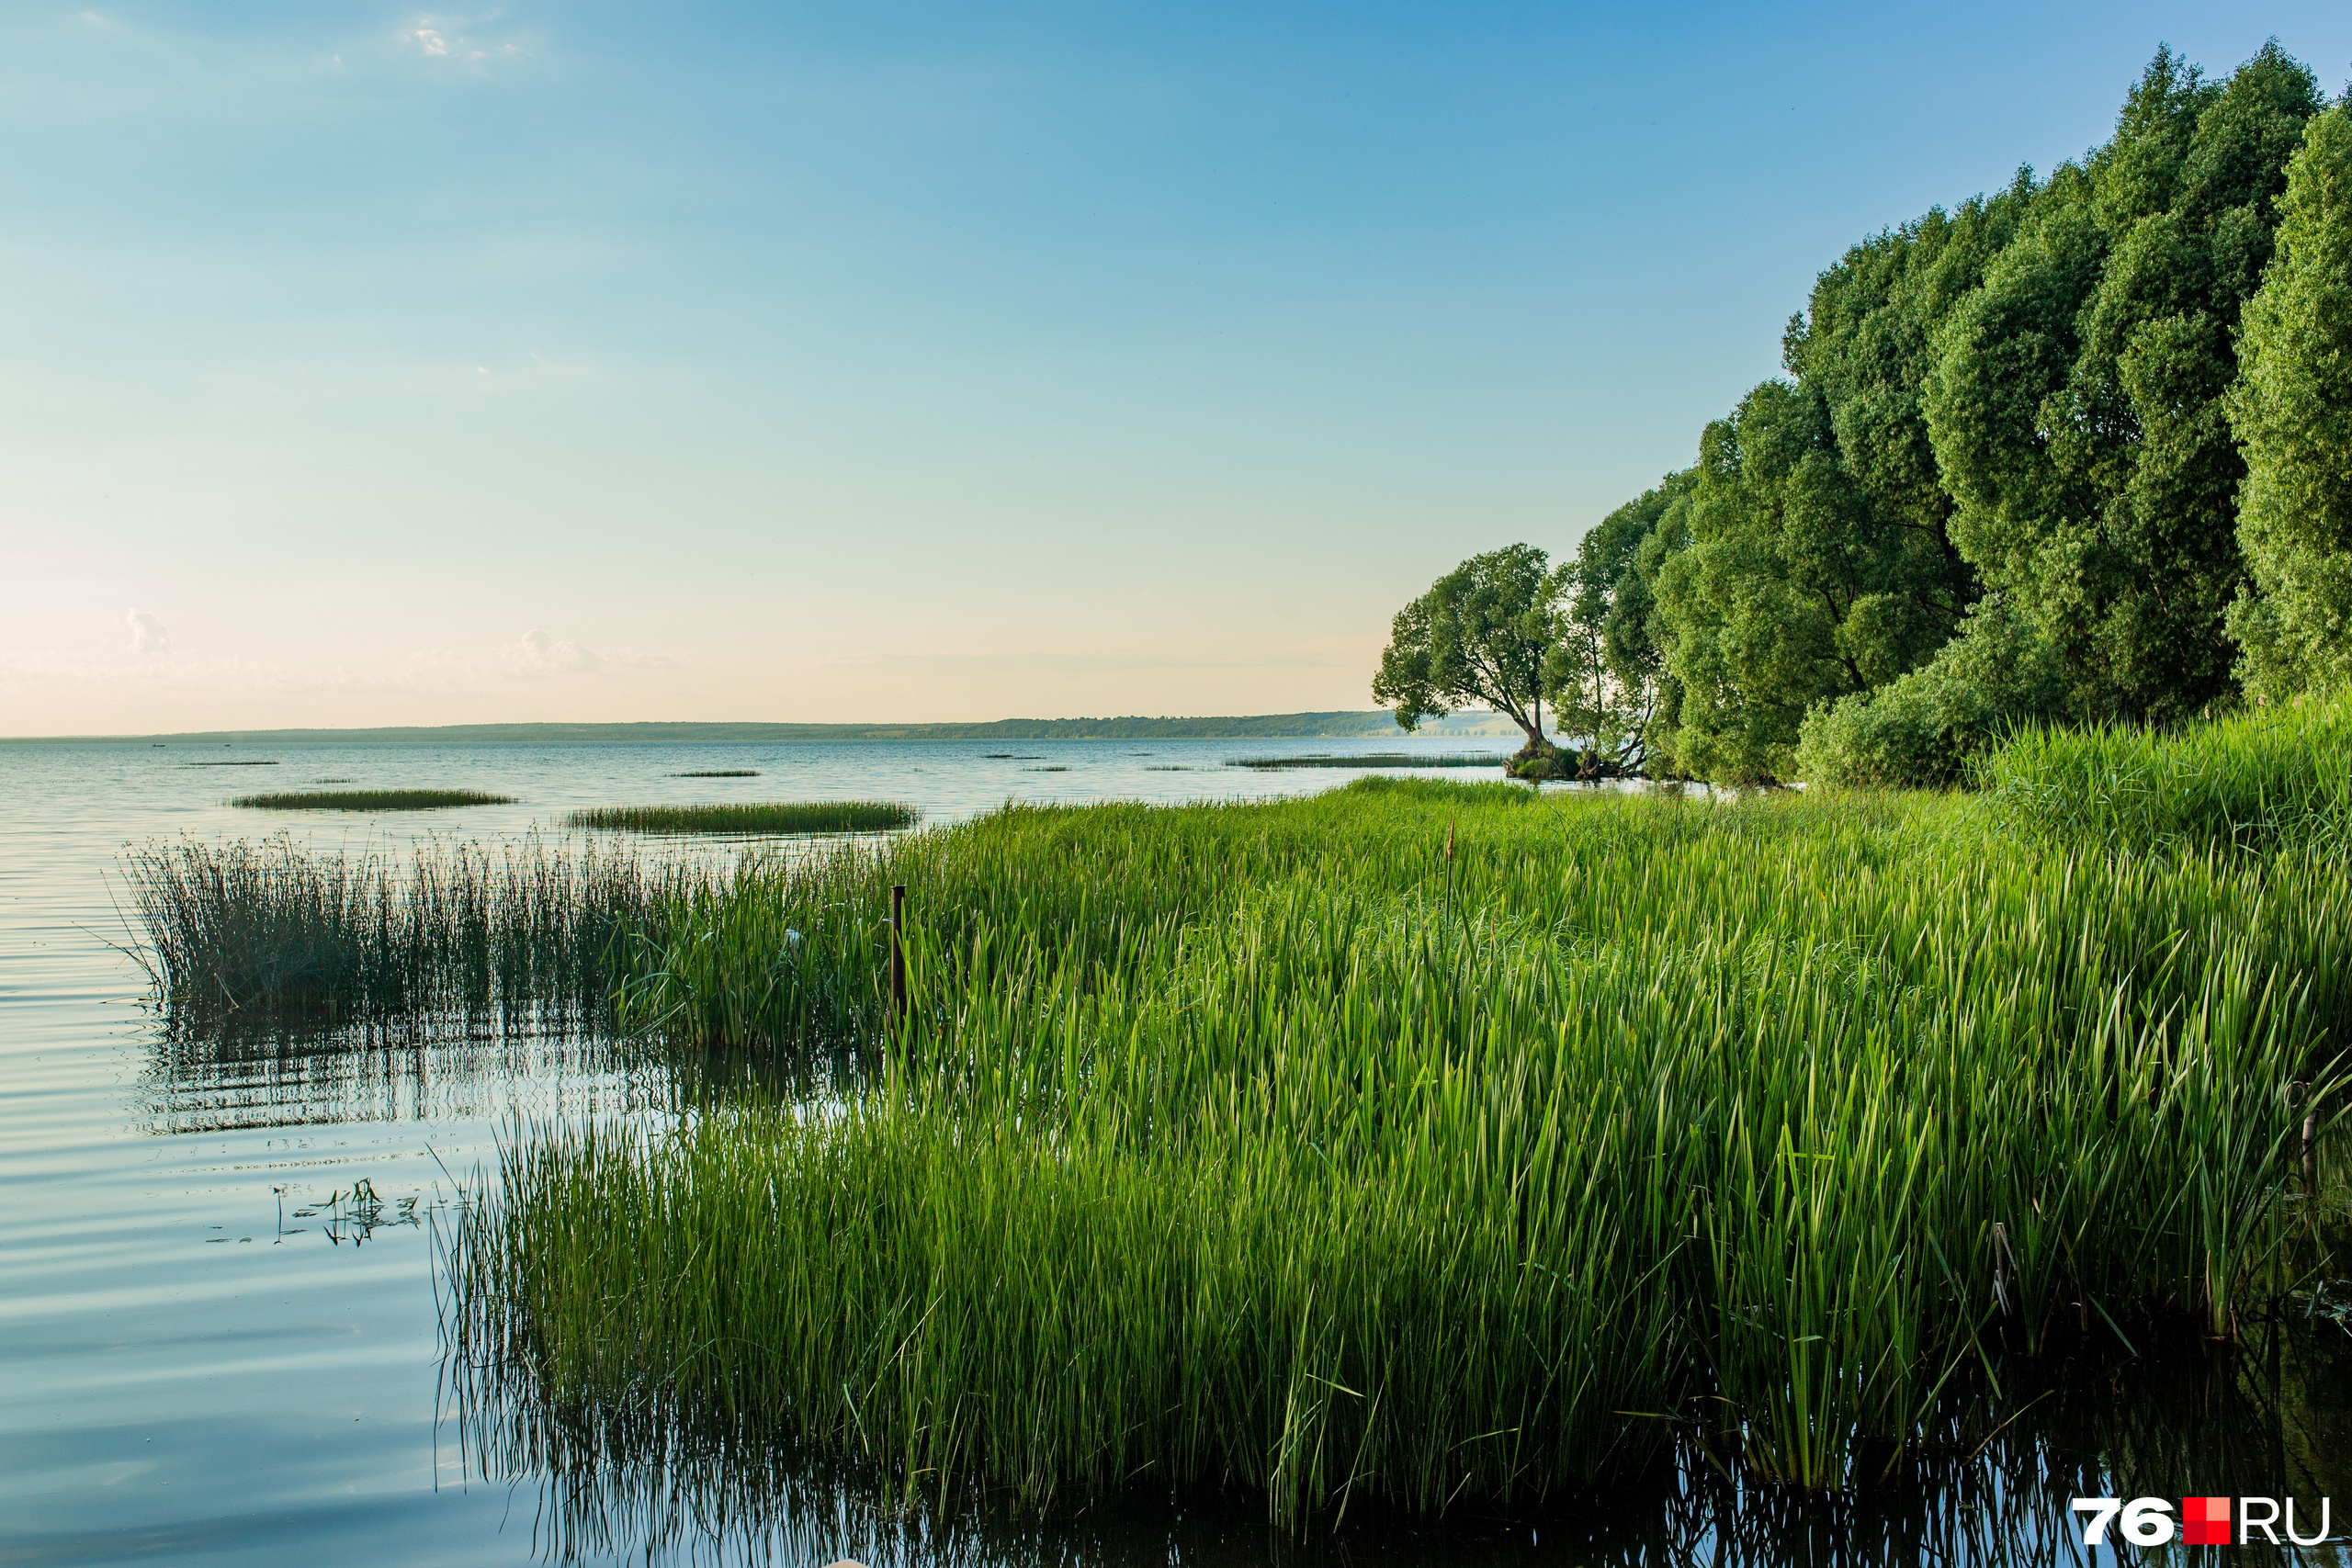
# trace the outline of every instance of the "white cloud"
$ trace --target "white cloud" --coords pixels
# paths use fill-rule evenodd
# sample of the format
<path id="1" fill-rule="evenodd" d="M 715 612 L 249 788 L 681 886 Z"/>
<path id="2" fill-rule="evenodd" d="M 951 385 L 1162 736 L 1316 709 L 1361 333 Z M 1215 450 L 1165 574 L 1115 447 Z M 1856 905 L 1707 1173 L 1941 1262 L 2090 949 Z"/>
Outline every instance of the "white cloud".
<path id="1" fill-rule="evenodd" d="M 127 620 L 130 634 L 130 651 L 143 655 L 162 654 L 171 651 L 171 639 L 168 631 L 157 615 L 133 607 L 128 612 Z"/>
<path id="2" fill-rule="evenodd" d="M 534 38 L 528 34 L 504 38 L 491 37 L 476 29 L 481 23 L 430 15 L 418 17 L 414 25 L 397 35 L 401 47 L 424 58 L 479 70 L 493 62 L 516 60 L 532 55 Z M 498 22 L 494 15 L 485 20 L 493 27 Z"/>
<path id="3" fill-rule="evenodd" d="M 535 628 L 526 632 L 514 642 L 500 646 L 494 650 L 510 672 L 534 678 L 594 672 L 604 667 L 604 660 L 592 650 L 571 641 L 557 639 L 545 630 Z"/>

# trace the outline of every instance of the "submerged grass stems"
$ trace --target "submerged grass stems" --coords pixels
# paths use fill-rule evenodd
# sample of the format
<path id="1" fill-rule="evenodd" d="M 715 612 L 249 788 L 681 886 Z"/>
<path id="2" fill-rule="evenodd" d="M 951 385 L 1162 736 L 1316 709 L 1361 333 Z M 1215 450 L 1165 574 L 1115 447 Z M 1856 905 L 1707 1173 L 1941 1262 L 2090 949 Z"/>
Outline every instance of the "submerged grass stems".
<path id="1" fill-rule="evenodd" d="M 792 835 L 883 831 L 913 827 L 921 816 L 911 806 L 894 802 L 837 800 L 812 802 L 603 807 L 572 812 L 566 820 L 571 827 L 667 834 Z"/>
<path id="2" fill-rule="evenodd" d="M 470 790 L 411 788 L 337 791 L 304 791 L 256 794 L 235 797 L 229 803 L 236 807 L 266 809 L 310 809 L 350 811 L 412 810 L 514 803 L 515 796 Z"/>
<path id="3" fill-rule="evenodd" d="M 822 1030 L 881 1035 L 888 887 L 909 886 L 910 1010 L 871 1077 L 823 1117 L 750 1105 L 658 1132 L 579 1125 L 514 1138 L 447 1252 L 460 1352 L 513 1367 L 571 1420 L 656 1396 L 874 1463 L 911 1489 L 984 1483 L 1037 1502 L 1131 1483 L 1252 1485 L 1290 1526 L 1373 1495 L 1415 1510 L 1530 1504 L 1633 1464 L 1680 1430 L 1734 1471 L 1807 1491 L 1866 1481 L 1917 1436 L 1950 1377 L 1998 1347 L 2036 1353 L 2172 1320 L 2226 1338 L 2291 1288 L 2318 1242 L 2293 1186 L 2305 1080 L 2329 1100 L 2352 998 L 2352 884 L 2316 852 L 2137 857 L 2019 845 L 1966 797 L 1564 798 L 1497 785 L 1371 781 L 1305 801 L 1179 807 L 1009 808 L 965 826 L 757 868 L 688 895 L 630 954 L 622 1016 L 680 1041 L 787 1048 Z"/>

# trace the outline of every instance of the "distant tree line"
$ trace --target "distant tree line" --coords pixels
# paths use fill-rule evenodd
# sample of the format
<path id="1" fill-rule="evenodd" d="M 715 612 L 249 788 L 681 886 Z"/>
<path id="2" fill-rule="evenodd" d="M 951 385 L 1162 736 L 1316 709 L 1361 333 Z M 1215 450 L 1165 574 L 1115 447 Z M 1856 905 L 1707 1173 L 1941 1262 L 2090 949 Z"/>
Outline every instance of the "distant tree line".
<path id="1" fill-rule="evenodd" d="M 2352 677 L 2352 106 L 2324 102 L 2312 73 L 2271 44 L 2222 82 L 2160 51 L 2125 102 L 2113 138 L 2082 159 L 1863 240 L 1822 275 L 1782 339 L 1785 377 L 1763 382 L 1701 435 L 1697 462 L 1602 519 L 1561 566 L 1527 546 L 1473 558 L 1400 614 L 1374 692 L 1405 721 L 1483 702 L 1528 729 L 1521 764 L 1532 773 L 1645 771 L 1730 782 L 1951 783 L 1996 734 L 2030 719 L 2165 726 L 2238 702 L 2278 703 Z M 1580 751 L 1553 752 L 1538 704 Z"/>

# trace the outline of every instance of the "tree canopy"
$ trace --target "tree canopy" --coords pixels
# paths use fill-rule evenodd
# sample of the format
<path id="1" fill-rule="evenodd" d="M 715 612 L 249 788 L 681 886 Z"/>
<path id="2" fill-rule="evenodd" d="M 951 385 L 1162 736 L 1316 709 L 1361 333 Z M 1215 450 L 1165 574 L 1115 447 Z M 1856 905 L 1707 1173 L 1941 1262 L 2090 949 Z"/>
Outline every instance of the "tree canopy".
<path id="1" fill-rule="evenodd" d="M 2324 105 L 2312 73 L 2272 43 L 2220 81 L 2161 49 L 2127 96 L 2111 137 L 2083 158 L 1866 238 L 1822 274 L 1782 336 L 1783 370 L 1702 432 L 1695 462 L 1598 523 L 1556 573 L 1532 546 L 1476 557 L 1401 613 L 1374 690 L 1407 723 L 1474 701 L 1510 715 L 1536 740 L 1538 699 L 1611 764 L 1744 784 L 1785 779 L 1948 784 L 2005 729 L 2035 719 L 2167 726 L 2243 698 L 2271 702 L 2352 681 L 2352 104 Z"/>
<path id="2" fill-rule="evenodd" d="M 1397 723 L 1409 732 L 1427 718 L 1442 716 L 1461 707 L 1481 704 L 1509 717 L 1524 730 L 1531 748 L 1542 748 L 1541 707 L 1544 664 L 1555 640 L 1555 584 L 1545 551 L 1524 544 L 1471 557 L 1397 613 L 1371 691 L 1377 701 L 1394 705 Z"/>
<path id="3" fill-rule="evenodd" d="M 2126 103 L 2113 141 L 2032 191 L 2018 232 L 1942 330 L 1926 411 L 1942 479 L 1958 503 L 1952 532 L 1969 564 L 2056 647 L 2076 717 L 2161 722 L 2184 717 L 2231 692 L 2233 657 L 2223 616 L 2241 579 L 2235 498 L 2245 467 L 2228 427 L 2223 400 L 2236 374 L 2233 331 L 2267 264 L 2288 158 L 2320 104 L 2312 74 L 2270 46 L 2220 85 L 2160 51 Z"/>
<path id="4" fill-rule="evenodd" d="M 1783 337 L 1784 370 L 1702 431 L 1696 465 L 1592 529 L 1565 599 L 1555 693 L 1577 692 L 1577 715 L 1607 716 L 1610 692 L 1637 691 L 1650 766 L 1731 783 L 1792 777 L 1945 784 L 2002 728 L 2030 717 L 2168 725 L 2249 692 L 2260 698 L 2352 678 L 2352 135 L 2342 105 L 2326 112 L 2310 72 L 2271 44 L 2222 81 L 2160 50 L 2126 98 L 2112 138 L 2082 159 L 1869 237 L 1822 274 Z M 1597 628 L 1611 615 L 1622 635 L 1616 671 Z"/>
<path id="5" fill-rule="evenodd" d="M 1638 771 L 1650 760 L 1654 729 L 1673 725 L 1679 694 L 1665 667 L 1654 629 L 1655 599 L 1640 564 L 1642 553 L 1666 516 L 1690 486 L 1688 471 L 1668 476 L 1659 486 L 1615 510 L 1583 536 L 1577 558 L 1555 572 L 1553 592 L 1559 609 L 1558 642 L 1545 660 L 1543 689 L 1562 731 L 1585 739 L 1611 771 Z"/>
<path id="6" fill-rule="evenodd" d="M 2229 411 L 2247 467 L 2237 532 L 2250 578 L 2230 612 L 2229 627 L 2243 649 L 2239 670 L 2250 693 L 2276 701 L 2352 679 L 2352 107 L 2341 104 L 2310 121 L 2288 173 L 2274 261 L 2244 316 L 2241 375 Z"/>

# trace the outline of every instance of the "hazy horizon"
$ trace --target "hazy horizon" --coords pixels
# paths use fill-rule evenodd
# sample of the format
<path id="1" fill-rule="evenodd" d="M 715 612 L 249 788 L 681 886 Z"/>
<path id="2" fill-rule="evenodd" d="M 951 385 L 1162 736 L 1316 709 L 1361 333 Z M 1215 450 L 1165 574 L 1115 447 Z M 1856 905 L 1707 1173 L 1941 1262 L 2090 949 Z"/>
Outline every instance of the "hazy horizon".
<path id="1" fill-rule="evenodd" d="M 15 736 L 544 721 L 977 722 L 1003 716 L 1360 711 L 1392 611 L 1465 554 L 1523 539 L 1561 554 L 1609 510 L 1693 457 L 1701 427 L 1778 367 L 1781 329 L 1818 271 L 1857 240 L 2098 142 L 2158 42 L 2220 73 L 2275 37 L 2335 90 L 2352 56 L 2352 15 L 2336 8 L 2006 5 L 1932 15 L 1817 6 L 1798 17 L 1709 5 L 1634 15 L 1504 5 L 1417 11 L 911 7 L 832 16 L 523 6 L 459 14 L 350 4 L 206 10 L 148 4 L 16 8 L 1 25 L 0 118 L 16 141 L 0 212 L 0 734 Z"/>

